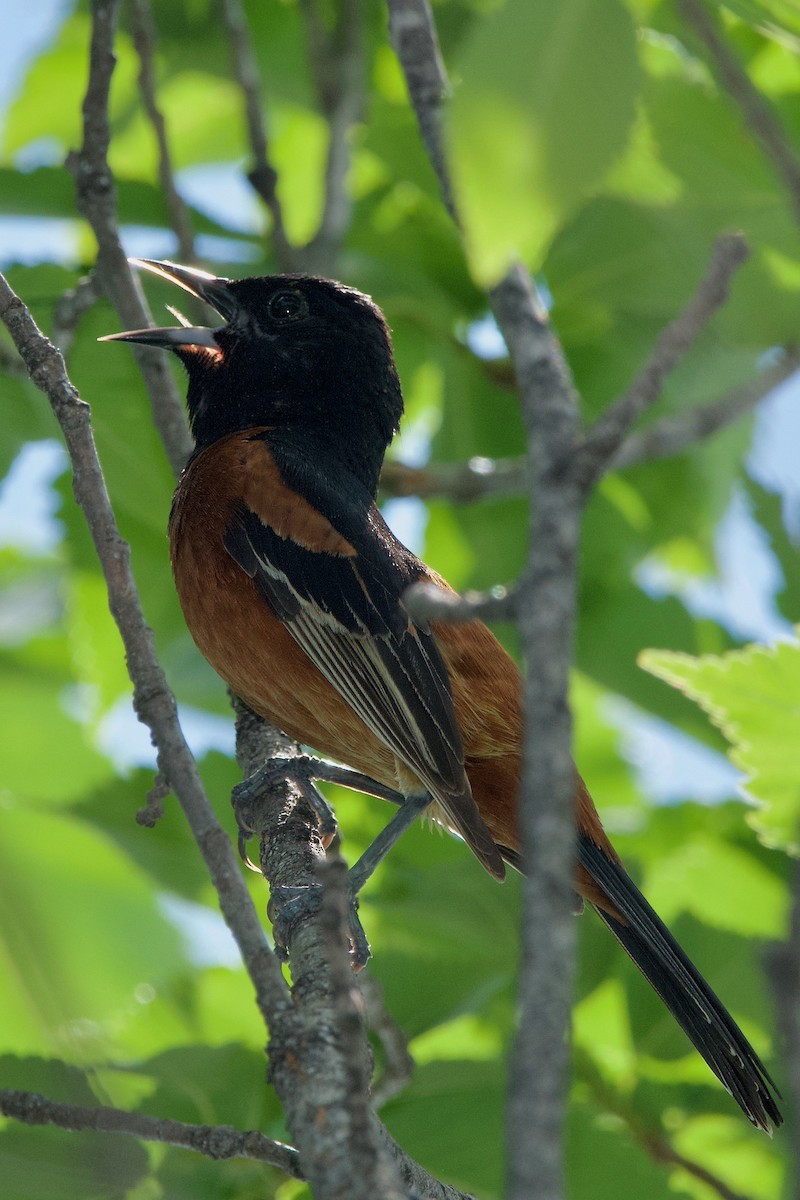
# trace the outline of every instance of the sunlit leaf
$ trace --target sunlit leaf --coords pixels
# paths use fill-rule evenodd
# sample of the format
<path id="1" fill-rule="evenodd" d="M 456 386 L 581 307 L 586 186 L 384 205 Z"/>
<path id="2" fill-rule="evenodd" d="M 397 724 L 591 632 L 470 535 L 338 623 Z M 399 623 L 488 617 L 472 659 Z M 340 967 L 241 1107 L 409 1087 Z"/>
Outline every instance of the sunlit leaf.
<path id="1" fill-rule="evenodd" d="M 796 643 L 782 643 L 773 647 L 753 646 L 721 656 L 694 657 L 649 649 L 641 657 L 641 666 L 695 700 L 730 742 L 732 761 L 745 773 L 744 789 L 757 806 L 748 813 L 748 819 L 765 843 L 798 852 L 797 832 L 800 815 L 800 786 L 793 756 L 794 740 L 800 729 L 797 698 L 800 694 L 800 652 Z"/>

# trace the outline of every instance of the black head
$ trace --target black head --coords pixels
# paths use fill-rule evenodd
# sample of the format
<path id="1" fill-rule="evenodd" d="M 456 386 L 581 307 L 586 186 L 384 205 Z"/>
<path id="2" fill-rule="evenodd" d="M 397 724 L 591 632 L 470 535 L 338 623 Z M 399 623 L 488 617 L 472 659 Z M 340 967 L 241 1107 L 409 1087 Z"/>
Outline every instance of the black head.
<path id="1" fill-rule="evenodd" d="M 305 275 L 281 275 L 229 280 L 167 262 L 133 259 L 132 263 L 168 279 L 213 307 L 225 321 L 216 329 L 187 325 L 126 332 L 101 339 L 139 342 L 172 350 L 184 362 L 189 378 L 187 401 L 191 426 L 198 450 L 235 431 L 260 426 L 302 430 L 311 442 L 340 457 L 374 493 L 385 450 L 398 427 L 403 405 L 388 328 L 381 312 L 368 296 L 331 280 Z"/>

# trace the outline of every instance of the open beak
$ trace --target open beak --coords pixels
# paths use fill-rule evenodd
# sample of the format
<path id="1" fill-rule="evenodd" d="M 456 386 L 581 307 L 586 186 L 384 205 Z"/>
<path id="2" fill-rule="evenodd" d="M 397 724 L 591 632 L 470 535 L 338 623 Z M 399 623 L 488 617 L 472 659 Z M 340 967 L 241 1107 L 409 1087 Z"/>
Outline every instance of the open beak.
<path id="1" fill-rule="evenodd" d="M 193 296 L 209 305 L 227 322 L 236 312 L 236 303 L 228 287 L 228 280 L 218 278 L 204 271 L 175 264 L 171 262 L 139 258 L 129 258 L 130 264 L 148 271 L 174 283 Z M 142 343 L 168 349 L 183 346 L 196 346 L 219 350 L 212 329 L 183 323 L 178 326 L 127 331 L 103 336 L 98 341 L 121 341 Z"/>

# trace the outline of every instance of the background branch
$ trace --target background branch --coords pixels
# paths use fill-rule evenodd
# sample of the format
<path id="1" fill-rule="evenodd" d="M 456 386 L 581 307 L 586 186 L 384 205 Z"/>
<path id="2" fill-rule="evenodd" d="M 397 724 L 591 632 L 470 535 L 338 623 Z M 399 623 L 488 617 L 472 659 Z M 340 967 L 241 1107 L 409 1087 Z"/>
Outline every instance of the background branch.
<path id="1" fill-rule="evenodd" d="M 157 101 L 155 71 L 155 58 L 157 34 L 150 0 L 129 0 L 132 17 L 133 37 L 140 63 L 139 81 L 144 107 L 153 129 L 158 149 L 159 181 L 167 206 L 171 224 L 177 238 L 178 261 L 189 264 L 195 261 L 194 236 L 189 211 L 176 186 L 165 121 Z"/>
<path id="2" fill-rule="evenodd" d="M 445 67 L 439 46 L 438 34 L 429 0 L 387 0 L 389 13 L 389 32 L 392 45 L 403 70 L 420 133 L 438 182 L 443 202 L 455 225 L 460 224 L 443 142 L 441 107 L 450 90 Z"/>
<path id="3" fill-rule="evenodd" d="M 302 1179 L 297 1151 L 256 1131 L 239 1132 L 228 1126 L 196 1125 L 165 1118 L 156 1118 L 107 1106 L 89 1107 L 54 1101 L 35 1093 L 2 1089 L 0 1093 L 0 1113 L 30 1125 L 51 1124 L 71 1132 L 91 1131 L 129 1135 L 144 1140 L 191 1150 L 216 1160 L 238 1157 L 264 1162 L 297 1179 Z"/>
<path id="4" fill-rule="evenodd" d="M 246 122 L 253 159 L 253 164 L 247 174 L 247 178 L 266 206 L 272 221 L 271 233 L 273 249 L 280 271 L 289 272 L 297 269 L 293 248 L 287 238 L 282 209 L 277 192 L 277 173 L 271 162 L 266 124 L 264 117 L 265 106 L 257 63 L 254 55 L 248 22 L 241 0 L 222 0 L 222 12 L 230 43 L 233 72 L 243 96 Z"/>
<path id="5" fill-rule="evenodd" d="M 81 400 L 67 376 L 61 354 L 37 328 L 27 308 L 0 275 L 0 318 L 8 329 L 34 383 L 46 394 L 64 436 L 73 469 L 73 494 L 85 517 L 108 589 L 109 605 L 124 645 L 129 673 L 134 687 L 134 706 L 140 720 L 149 728 L 158 756 L 158 767 L 179 800 L 219 897 L 221 911 L 238 945 L 256 992 L 257 1002 L 264 1019 L 287 1003 L 288 995 L 279 968 L 268 947 L 227 836 L 220 826 L 204 792 L 197 768 L 178 723 L 176 705 L 154 651 L 152 633 L 145 622 L 130 565 L 130 550 L 118 531 L 92 435 L 89 406 Z"/>
<path id="6" fill-rule="evenodd" d="M 571 468 L 580 474 L 584 488 L 588 489 L 605 470 L 621 446 L 636 419 L 659 398 L 665 377 L 676 367 L 712 316 L 727 300 L 732 275 L 748 258 L 749 250 L 742 234 L 724 234 L 716 238 L 707 270 L 694 294 L 684 309 L 661 334 L 650 356 L 626 393 L 606 409 L 587 433 L 574 456 Z"/>
<path id="7" fill-rule="evenodd" d="M 119 237 L 114 180 L 107 161 L 110 133 L 108 118 L 108 98 L 115 62 L 113 48 L 118 16 L 118 0 L 92 0 L 92 26 L 88 85 L 83 104 L 83 142 L 80 150 L 67 156 L 67 166 L 75 178 L 77 207 L 92 228 L 98 243 L 97 270 L 105 293 L 114 305 L 124 328 L 140 328 L 153 324 L 138 282 L 131 272 Z M 192 444 L 182 402 L 164 354 L 142 346 L 134 346 L 133 351 L 141 370 L 150 398 L 154 421 L 163 442 L 174 473 L 179 474 L 191 452 Z"/>
<path id="8" fill-rule="evenodd" d="M 782 181 L 788 193 L 796 218 L 800 223 L 800 161 L 774 109 L 751 81 L 738 58 L 725 41 L 718 21 L 708 5 L 699 0 L 677 0 L 677 7 L 681 17 L 702 43 L 709 55 L 721 85 L 737 105 L 746 124 Z"/>
<path id="9" fill-rule="evenodd" d="M 749 413 L 776 388 L 800 370 L 800 353 L 790 348 L 782 356 L 779 362 L 765 369 L 751 380 L 714 400 L 672 416 L 660 418 L 641 430 L 630 433 L 607 464 L 607 470 L 616 470 L 662 458 L 673 457 L 690 450 Z M 381 477 L 381 490 L 385 497 L 443 498 L 455 504 L 469 504 L 477 501 L 521 495 L 527 491 L 527 466 L 525 457 L 497 458 L 476 457 L 462 463 L 434 462 L 418 467 L 393 460 L 385 463 Z M 414 609 L 422 614 L 424 608 Z"/>
<path id="10" fill-rule="evenodd" d="M 364 102 L 361 33 L 362 10 L 360 0 L 335 0 L 336 21 L 331 34 L 327 33 L 314 0 L 302 0 L 301 6 L 308 29 L 310 55 L 321 110 L 327 121 L 329 138 L 324 185 L 323 210 L 318 228 L 313 238 L 299 253 L 305 269 L 320 274 L 334 274 L 342 240 L 350 224 L 352 205 L 348 181 L 351 158 L 350 138 L 354 127 L 362 117 Z"/>

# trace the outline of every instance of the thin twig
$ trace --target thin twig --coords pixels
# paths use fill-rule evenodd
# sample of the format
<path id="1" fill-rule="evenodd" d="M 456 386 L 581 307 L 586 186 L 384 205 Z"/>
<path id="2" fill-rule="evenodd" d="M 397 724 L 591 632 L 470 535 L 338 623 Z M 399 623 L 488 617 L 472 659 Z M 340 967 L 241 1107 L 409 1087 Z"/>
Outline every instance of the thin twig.
<path id="1" fill-rule="evenodd" d="M 800 353 L 789 348 L 778 363 L 767 368 L 751 380 L 716 399 L 676 415 L 662 418 L 641 431 L 629 434 L 607 466 L 607 470 L 616 470 L 656 459 L 676 456 L 703 442 L 752 411 L 763 399 L 800 369 Z M 464 463 L 434 462 L 418 468 L 395 461 L 385 463 L 381 476 L 381 490 L 384 497 L 444 498 L 455 505 L 522 495 L 527 491 L 527 460 L 522 456 L 496 459 L 477 457 Z M 465 620 L 475 614 L 465 611 Z"/>
<path id="2" fill-rule="evenodd" d="M 233 72 L 243 96 L 246 121 L 253 163 L 247 175 L 249 181 L 266 206 L 271 218 L 273 250 L 280 269 L 285 272 L 297 269 L 293 248 L 288 239 L 277 189 L 278 176 L 269 155 L 269 142 L 264 114 L 265 108 L 257 62 L 253 51 L 248 22 L 241 0 L 222 0 L 222 12 L 230 43 Z"/>
<path id="3" fill-rule="evenodd" d="M 439 46 L 438 36 L 429 0 L 387 0 L 389 12 L 389 29 L 392 45 L 403 69 L 422 139 L 439 183 L 443 202 L 456 226 L 460 226 L 442 135 L 441 105 L 451 91 Z"/>
<path id="4" fill-rule="evenodd" d="M 711 317 L 727 299 L 732 275 L 746 260 L 749 254 L 747 243 L 741 234 L 723 234 L 716 239 L 707 271 L 692 297 L 681 313 L 662 332 L 651 354 L 627 392 L 604 411 L 572 454 L 569 469 L 577 475 L 585 492 L 604 472 L 618 451 L 636 419 L 659 398 L 664 379 L 675 368 Z"/>
<path id="5" fill-rule="evenodd" d="M 361 40 L 362 7 L 360 0 L 338 0 L 336 25 L 330 34 L 325 29 L 313 0 L 302 0 L 301 7 L 306 21 L 310 54 L 321 110 L 328 123 L 329 137 L 325 174 L 323 208 L 319 226 L 310 242 L 299 251 L 304 268 L 322 274 L 336 274 L 338 253 L 351 219 L 352 201 L 348 181 L 352 153 L 350 140 L 353 127 L 361 120 L 364 105 L 363 64 Z"/>
<path id="6" fill-rule="evenodd" d="M 754 1198 L 733 1190 L 724 1180 L 699 1163 L 679 1153 L 670 1143 L 661 1131 L 645 1124 L 640 1114 L 627 1099 L 609 1085 L 599 1072 L 597 1066 L 588 1053 L 578 1051 L 578 1072 L 583 1082 L 589 1085 L 598 1110 L 611 1113 L 623 1122 L 629 1135 L 658 1165 L 681 1169 L 705 1184 L 723 1200 L 754 1200 Z"/>
<path id="7" fill-rule="evenodd" d="M 69 1103 L 56 1102 L 36 1093 L 2 1089 L 0 1093 L 0 1113 L 30 1125 L 52 1125 L 71 1132 L 90 1131 L 130 1135 L 142 1140 L 192 1150 L 215 1160 L 241 1158 L 264 1162 L 297 1179 L 303 1179 L 297 1152 L 291 1147 L 268 1138 L 258 1131 L 240 1132 L 229 1126 L 211 1126 L 191 1124 L 167 1118 L 158 1118 L 105 1106 L 93 1108 Z"/>
<path id="8" fill-rule="evenodd" d="M 67 166 L 75 178 L 77 207 L 92 227 L 98 244 L 97 269 L 104 289 L 126 328 L 139 328 L 152 324 L 138 281 L 131 273 L 120 241 L 114 180 L 107 161 L 110 133 L 108 117 L 108 98 L 115 61 L 113 50 L 119 0 L 92 0 L 92 29 L 88 83 L 83 105 L 83 142 L 80 150 L 67 156 Z M 179 474 L 193 448 L 182 402 L 164 354 L 142 346 L 133 346 L 149 394 L 155 423 L 160 434 L 174 473 Z"/>
<path id="9" fill-rule="evenodd" d="M 381 987 L 369 970 L 365 970 L 357 978 L 363 1002 L 365 1018 L 368 1028 L 379 1041 L 385 1056 L 382 1070 L 374 1082 L 372 1090 L 373 1103 L 377 1109 L 403 1091 L 411 1080 L 415 1063 L 408 1049 L 409 1039 L 386 1008 Z"/>
<path id="10" fill-rule="evenodd" d="M 753 379 L 713 401 L 696 407 L 674 417 L 665 417 L 639 432 L 631 434 L 622 444 L 609 465 L 609 469 L 618 469 L 656 459 L 675 456 L 700 443 L 752 411 L 766 396 L 800 369 L 800 353 L 788 350 L 781 362 L 766 369 Z"/>
<path id="11" fill-rule="evenodd" d="M 432 620 L 448 624 L 459 624 L 478 618 L 489 621 L 509 620 L 518 615 L 520 600 L 519 589 L 497 586 L 485 592 L 468 591 L 463 596 L 429 583 L 419 583 L 411 586 L 404 594 L 404 603 L 415 620 L 425 621 Z"/>
<path id="12" fill-rule="evenodd" d="M 723 1200 L 754 1200 L 754 1198 L 731 1188 L 720 1177 L 697 1162 L 681 1154 L 670 1145 L 662 1135 L 652 1131 L 643 1131 L 637 1134 L 634 1130 L 637 1140 L 657 1163 L 681 1169 L 714 1191 Z"/>
<path id="13" fill-rule="evenodd" d="M 91 271 L 78 280 L 74 288 L 64 292 L 56 305 L 53 317 L 53 340 L 67 360 L 77 328 L 83 315 L 91 309 L 104 292 L 96 271 Z"/>
<path id="14" fill-rule="evenodd" d="M 749 77 L 740 61 L 725 41 L 721 33 L 718 21 L 708 5 L 698 0 L 677 0 L 677 7 L 682 18 L 704 45 L 710 56 L 723 87 L 738 106 L 746 124 L 786 187 L 796 218 L 800 223 L 800 160 L 777 114 Z"/>
<path id="15" fill-rule="evenodd" d="M 778 1026 L 782 1041 L 784 1070 L 788 1085 L 795 1125 L 795 1135 L 792 1139 L 796 1168 L 798 1164 L 797 1114 L 800 1114 L 800 866 L 795 862 L 792 883 L 792 903 L 786 940 L 769 947 L 766 956 L 766 965 L 771 981 L 775 1002 Z"/>
<path id="16" fill-rule="evenodd" d="M 133 39 L 140 63 L 139 83 L 144 106 L 155 135 L 158 149 L 159 180 L 169 213 L 171 225 L 177 237 L 179 261 L 189 264 L 195 260 L 194 237 L 188 208 L 176 187 L 171 155 L 167 136 L 165 120 L 157 101 L 154 63 L 157 40 L 157 33 L 150 0 L 128 0 L 131 6 Z"/>
<path id="17" fill-rule="evenodd" d="M 474 457 L 466 462 L 450 463 L 429 463 L 422 467 L 412 467 L 397 461 L 386 462 L 381 473 L 380 486 L 383 497 L 416 497 L 423 499 L 442 497 L 454 503 L 465 504 L 489 498 L 521 494 L 527 490 L 527 460 L 522 456 L 504 459 Z"/>
<path id="18" fill-rule="evenodd" d="M 159 771 L 167 778 L 184 811 L 218 894 L 222 913 L 238 945 L 252 982 L 264 1021 L 288 1002 L 288 994 L 278 965 L 268 947 L 228 839 L 206 797 L 194 761 L 178 723 L 176 705 L 154 651 L 152 633 L 145 622 L 130 565 L 130 549 L 119 532 L 109 500 L 92 433 L 89 407 L 79 396 L 67 375 L 61 354 L 38 329 L 28 309 L 0 275 L 0 318 L 8 329 L 34 383 L 47 395 L 64 435 L 73 468 L 73 491 L 84 513 L 107 584 L 110 609 L 122 636 L 129 673 L 134 686 L 134 705 L 139 719 L 148 727 L 157 750 Z"/>
<path id="19" fill-rule="evenodd" d="M 523 894 L 520 1025 L 512 1057 L 507 1138 L 510 1200 L 560 1200 L 564 1193 L 563 1168 L 564 1117 L 569 1075 L 568 1027 L 572 996 L 575 932 L 571 882 L 574 871 L 574 770 L 571 759 L 571 717 L 568 701 L 568 679 L 572 653 L 578 549 L 582 497 L 574 478 L 553 471 L 554 464 L 566 461 L 579 433 L 579 406 L 570 375 L 531 277 L 520 267 L 513 268 L 492 294 L 492 306 L 514 362 L 528 442 L 531 527 L 528 561 L 518 600 L 518 617 L 526 665 L 524 693 L 526 719 L 520 813 L 522 851 L 526 872 Z"/>

